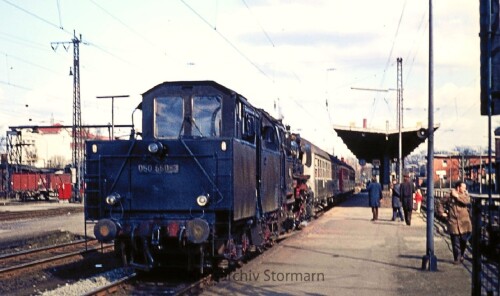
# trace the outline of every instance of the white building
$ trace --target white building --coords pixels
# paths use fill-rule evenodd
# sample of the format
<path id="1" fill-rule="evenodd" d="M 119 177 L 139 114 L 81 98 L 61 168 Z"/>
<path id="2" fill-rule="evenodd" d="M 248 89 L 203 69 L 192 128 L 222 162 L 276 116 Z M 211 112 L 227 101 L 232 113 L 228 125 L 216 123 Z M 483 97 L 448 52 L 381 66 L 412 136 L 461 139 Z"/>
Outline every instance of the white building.
<path id="1" fill-rule="evenodd" d="M 62 168 L 72 163 L 73 145 L 72 128 L 67 128 L 57 123 L 50 127 L 43 127 L 32 129 L 22 129 L 20 136 L 13 138 L 13 143 L 20 147 L 21 159 L 21 164 L 33 166 L 40 168 Z M 85 139 L 108 139 L 97 135 L 97 136 L 84 131 Z M 14 141 L 18 141 L 21 143 L 15 143 Z"/>

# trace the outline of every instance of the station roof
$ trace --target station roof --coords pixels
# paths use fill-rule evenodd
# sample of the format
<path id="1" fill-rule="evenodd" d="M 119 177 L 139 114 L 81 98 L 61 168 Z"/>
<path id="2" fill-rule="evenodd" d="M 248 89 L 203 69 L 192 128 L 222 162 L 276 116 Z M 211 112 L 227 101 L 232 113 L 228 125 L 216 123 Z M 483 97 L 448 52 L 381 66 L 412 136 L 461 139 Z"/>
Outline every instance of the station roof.
<path id="1" fill-rule="evenodd" d="M 339 126 L 334 126 L 334 129 L 339 137 L 341 138 L 351 152 L 359 159 L 363 159 L 368 163 L 372 163 L 373 159 L 380 159 L 387 155 L 391 159 L 398 158 L 399 154 L 399 130 L 382 130 L 366 128 Z M 406 157 L 427 139 L 427 135 L 419 136 L 418 133 L 421 127 L 405 128 L 401 129 L 402 141 L 402 158 Z M 434 125 L 434 131 L 440 126 Z"/>

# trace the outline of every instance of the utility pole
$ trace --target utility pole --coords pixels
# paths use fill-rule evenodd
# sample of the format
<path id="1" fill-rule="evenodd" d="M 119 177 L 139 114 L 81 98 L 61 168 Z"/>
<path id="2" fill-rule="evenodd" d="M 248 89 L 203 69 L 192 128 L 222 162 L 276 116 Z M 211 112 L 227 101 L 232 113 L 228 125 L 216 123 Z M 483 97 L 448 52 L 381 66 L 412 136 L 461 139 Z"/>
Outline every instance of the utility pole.
<path id="1" fill-rule="evenodd" d="M 402 67 L 402 58 L 397 58 L 397 111 L 398 133 L 398 182 L 402 182 L 402 170 L 403 166 L 402 155 L 402 138 L 403 116 L 403 90 Z"/>
<path id="2" fill-rule="evenodd" d="M 73 47 L 73 72 L 70 67 L 70 75 L 73 75 L 73 124 L 72 128 L 73 146 L 73 152 L 72 161 L 76 179 L 75 185 L 73 189 L 73 197 L 74 201 L 81 201 L 81 190 L 83 183 L 83 137 L 81 125 L 81 113 L 80 92 L 79 49 L 79 45 L 81 42 L 82 37 L 80 33 L 80 38 L 77 38 L 75 31 L 74 36 L 72 40 L 67 42 L 51 42 L 51 48 L 55 51 L 60 44 L 67 50 L 72 43 Z"/>

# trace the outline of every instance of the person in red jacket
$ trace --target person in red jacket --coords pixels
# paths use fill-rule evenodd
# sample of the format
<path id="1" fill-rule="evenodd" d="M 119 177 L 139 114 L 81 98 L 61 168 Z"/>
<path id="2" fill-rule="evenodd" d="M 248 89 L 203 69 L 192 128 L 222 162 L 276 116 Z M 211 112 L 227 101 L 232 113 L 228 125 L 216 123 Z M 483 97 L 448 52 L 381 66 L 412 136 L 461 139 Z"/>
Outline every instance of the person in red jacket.
<path id="1" fill-rule="evenodd" d="M 420 188 L 417 188 L 415 193 L 415 197 L 414 197 L 416 205 L 416 212 L 419 213 L 420 213 L 421 207 L 421 205 L 423 197 L 421 193 Z"/>

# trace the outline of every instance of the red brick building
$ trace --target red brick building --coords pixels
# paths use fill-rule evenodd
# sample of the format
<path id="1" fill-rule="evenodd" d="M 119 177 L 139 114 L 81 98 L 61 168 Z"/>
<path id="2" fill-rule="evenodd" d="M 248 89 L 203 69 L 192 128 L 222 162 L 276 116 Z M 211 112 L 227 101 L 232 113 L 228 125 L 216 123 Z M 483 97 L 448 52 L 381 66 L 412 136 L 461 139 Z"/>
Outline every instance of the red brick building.
<path id="1" fill-rule="evenodd" d="M 462 180 L 466 182 L 470 190 L 478 189 L 478 184 L 481 183 L 485 186 L 488 182 L 488 155 L 434 155 L 434 174 L 433 179 L 435 183 L 435 188 L 448 188 L 453 187 L 455 182 Z M 495 161 L 493 156 L 492 162 L 494 165 Z M 493 174 L 493 183 L 495 182 L 495 178 Z M 493 164 L 493 170 L 495 167 Z"/>

